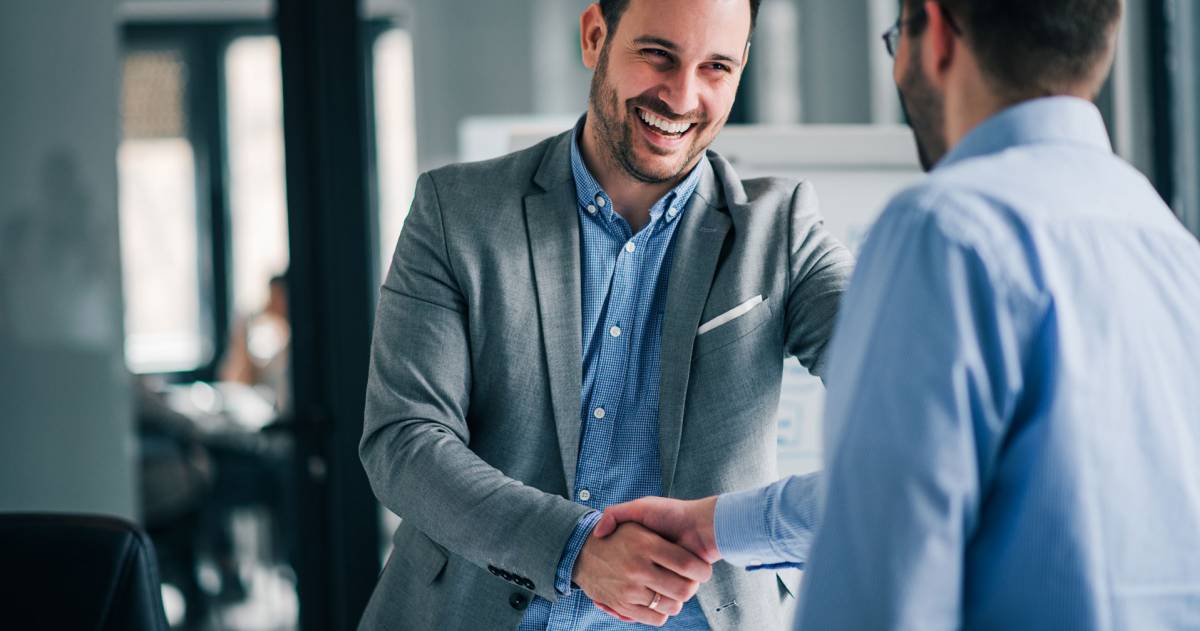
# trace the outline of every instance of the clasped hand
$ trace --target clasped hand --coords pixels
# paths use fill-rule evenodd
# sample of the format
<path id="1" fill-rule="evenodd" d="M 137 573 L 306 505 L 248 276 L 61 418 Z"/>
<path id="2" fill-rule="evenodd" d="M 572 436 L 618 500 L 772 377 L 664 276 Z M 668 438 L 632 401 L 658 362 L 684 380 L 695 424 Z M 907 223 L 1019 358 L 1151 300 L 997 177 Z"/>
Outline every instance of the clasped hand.
<path id="1" fill-rule="evenodd" d="M 660 626 L 682 610 L 683 604 L 694 596 L 700 585 L 711 578 L 711 564 L 721 558 L 716 547 L 712 521 L 716 498 L 688 501 L 649 497 L 608 508 L 582 549 L 575 565 L 573 580 L 601 610 L 624 621 Z"/>

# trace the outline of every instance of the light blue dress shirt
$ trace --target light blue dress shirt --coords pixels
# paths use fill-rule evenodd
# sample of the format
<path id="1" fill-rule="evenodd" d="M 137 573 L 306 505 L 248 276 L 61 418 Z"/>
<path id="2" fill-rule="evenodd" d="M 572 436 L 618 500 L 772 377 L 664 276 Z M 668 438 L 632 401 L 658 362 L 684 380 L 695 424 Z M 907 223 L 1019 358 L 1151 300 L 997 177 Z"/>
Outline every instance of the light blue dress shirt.
<path id="1" fill-rule="evenodd" d="M 599 519 L 601 510 L 611 505 L 662 493 L 658 418 L 661 370 L 661 331 L 673 254 L 674 233 L 702 174 L 698 167 L 650 209 L 650 222 L 634 235 L 629 224 L 615 211 L 610 197 L 602 190 L 583 161 L 577 139 L 584 122 L 580 121 L 571 147 L 571 159 L 581 228 L 583 377 L 580 414 L 583 429 L 576 472 L 574 501 L 597 510 L 579 522 L 557 569 L 556 589 L 562 596 L 553 604 L 539 597 L 530 602 L 519 631 L 601 631 L 651 628 L 643 625 L 623 623 L 598 609 L 582 591 L 571 587 L 571 577 L 578 554 Z M 695 598 L 663 628 L 678 631 L 706 631 L 709 627 Z"/>
<path id="2" fill-rule="evenodd" d="M 840 315 L 831 353 L 826 419 L 826 489 L 797 479 L 719 499 L 716 520 L 718 547 L 733 562 L 808 562 L 797 627 L 808 630 L 871 629 L 1121 630 L 1200 629 L 1200 243 L 1180 225 L 1144 177 L 1112 154 L 1100 113 L 1087 101 L 1061 97 L 1025 102 L 993 116 L 963 139 L 924 182 L 894 198 L 869 236 Z M 805 537 L 791 537 L 817 518 L 794 508 L 815 492 L 825 499 L 810 555 Z"/>

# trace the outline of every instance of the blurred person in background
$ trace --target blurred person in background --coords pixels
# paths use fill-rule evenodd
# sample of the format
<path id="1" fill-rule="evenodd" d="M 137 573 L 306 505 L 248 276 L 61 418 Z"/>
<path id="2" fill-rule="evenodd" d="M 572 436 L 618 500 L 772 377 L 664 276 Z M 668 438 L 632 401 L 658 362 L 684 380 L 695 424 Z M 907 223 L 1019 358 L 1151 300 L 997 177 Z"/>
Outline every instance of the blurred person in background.
<path id="1" fill-rule="evenodd" d="M 238 323 L 233 332 L 219 371 L 219 380 L 225 382 L 233 382 L 261 388 L 280 414 L 290 410 L 290 381 L 289 372 L 291 331 L 288 313 L 287 274 L 271 277 L 267 302 L 262 310 Z"/>

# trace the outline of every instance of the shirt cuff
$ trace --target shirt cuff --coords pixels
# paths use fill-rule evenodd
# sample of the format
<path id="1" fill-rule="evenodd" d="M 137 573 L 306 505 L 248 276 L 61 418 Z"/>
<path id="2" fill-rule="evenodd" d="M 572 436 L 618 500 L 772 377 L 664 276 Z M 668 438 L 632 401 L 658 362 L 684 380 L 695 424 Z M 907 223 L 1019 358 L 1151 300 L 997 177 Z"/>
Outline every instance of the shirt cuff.
<path id="1" fill-rule="evenodd" d="M 719 553 L 729 563 L 744 567 L 763 566 L 765 559 L 771 559 L 775 556 L 770 539 L 769 513 L 772 494 L 769 486 L 745 491 L 722 494 L 718 498 L 714 514 L 715 537 Z"/>
<path id="2" fill-rule="evenodd" d="M 600 511 L 592 511 L 581 518 L 567 544 L 559 563 L 556 574 L 555 589 L 561 595 L 566 596 L 571 594 L 573 586 L 571 581 L 575 563 L 582 548 L 602 516 Z"/>

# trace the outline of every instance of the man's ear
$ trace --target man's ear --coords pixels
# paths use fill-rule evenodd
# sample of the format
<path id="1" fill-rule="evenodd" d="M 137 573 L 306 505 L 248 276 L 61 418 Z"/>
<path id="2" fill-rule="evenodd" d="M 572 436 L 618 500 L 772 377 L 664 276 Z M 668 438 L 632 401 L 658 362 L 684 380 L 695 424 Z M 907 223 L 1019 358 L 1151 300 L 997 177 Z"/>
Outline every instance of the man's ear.
<path id="1" fill-rule="evenodd" d="M 948 17 L 943 6 L 938 2 L 930 0 L 924 3 L 927 23 L 922 41 L 922 69 L 935 85 L 940 85 L 959 52 L 959 34 Z"/>
<path id="2" fill-rule="evenodd" d="M 593 3 L 587 7 L 581 16 L 580 21 L 581 50 L 583 63 L 589 70 L 595 70 L 599 62 L 600 56 L 608 36 L 607 25 L 599 4 Z"/>

